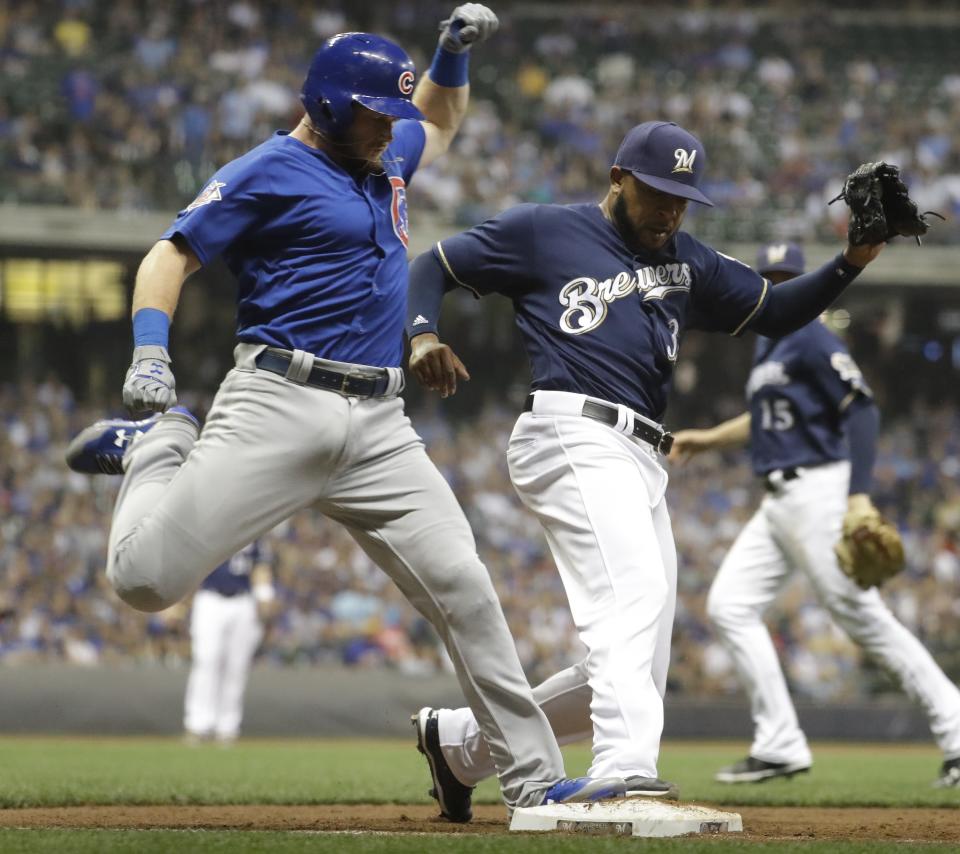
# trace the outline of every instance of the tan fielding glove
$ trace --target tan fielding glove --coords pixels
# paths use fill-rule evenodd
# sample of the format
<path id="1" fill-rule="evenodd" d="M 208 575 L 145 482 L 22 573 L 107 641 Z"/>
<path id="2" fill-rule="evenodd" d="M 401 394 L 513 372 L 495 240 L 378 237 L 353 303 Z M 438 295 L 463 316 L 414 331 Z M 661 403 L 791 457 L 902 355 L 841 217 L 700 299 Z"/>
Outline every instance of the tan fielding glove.
<path id="1" fill-rule="evenodd" d="M 878 586 L 901 571 L 905 565 L 903 544 L 896 527 L 883 517 L 868 498 L 858 501 L 852 499 L 844 519 L 841 539 L 834 547 L 841 569 L 862 589 Z"/>

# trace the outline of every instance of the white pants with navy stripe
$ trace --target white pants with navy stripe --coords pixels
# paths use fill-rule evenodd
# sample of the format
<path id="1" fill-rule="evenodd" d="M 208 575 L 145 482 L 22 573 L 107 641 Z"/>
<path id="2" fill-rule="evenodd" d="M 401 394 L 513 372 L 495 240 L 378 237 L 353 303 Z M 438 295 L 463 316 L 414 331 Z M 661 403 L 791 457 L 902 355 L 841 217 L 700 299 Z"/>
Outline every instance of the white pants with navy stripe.
<path id="1" fill-rule="evenodd" d="M 784 483 L 776 492 L 767 495 L 726 556 L 708 595 L 707 611 L 732 658 L 750 699 L 755 732 L 749 755 L 765 761 L 810 764 L 811 753 L 791 701 L 775 648 L 762 616 L 794 569 L 805 572 L 822 604 L 863 651 L 884 668 L 927 713 L 935 740 L 947 758 L 960 756 L 960 693 L 917 639 L 889 612 L 876 587 L 864 592 L 840 570 L 833 549 L 839 539 L 846 510 L 850 471 L 849 462 L 839 462 L 802 470 L 801 477 Z"/>
<path id="2" fill-rule="evenodd" d="M 263 633 L 253 596 L 250 592 L 227 597 L 211 590 L 201 589 L 194 596 L 190 626 L 192 663 L 185 696 L 184 728 L 186 732 L 198 736 L 214 736 L 223 740 L 233 740 L 239 733 L 243 712 L 243 699 L 253 658 Z"/>
<path id="3" fill-rule="evenodd" d="M 590 776 L 656 776 L 676 590 L 676 555 L 664 494 L 668 478 L 650 445 L 627 434 L 631 427 L 629 414 L 619 420 L 621 431 L 580 415 L 585 396 L 559 392 L 537 392 L 532 412 L 520 415 L 507 449 L 510 476 L 522 501 L 540 520 L 566 591 L 579 636 L 588 651 L 584 661 L 549 679 L 533 691 L 561 744 L 593 733 L 593 759 Z M 454 774 L 465 784 L 474 784 L 493 771 L 469 709 L 441 712 L 439 723 L 441 746 Z"/>

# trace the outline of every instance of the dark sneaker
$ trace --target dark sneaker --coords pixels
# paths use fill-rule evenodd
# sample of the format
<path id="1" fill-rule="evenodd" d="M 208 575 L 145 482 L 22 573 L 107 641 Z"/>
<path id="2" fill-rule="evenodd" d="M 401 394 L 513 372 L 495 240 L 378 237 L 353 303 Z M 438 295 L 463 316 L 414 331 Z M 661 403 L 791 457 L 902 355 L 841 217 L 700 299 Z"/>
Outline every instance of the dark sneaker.
<path id="1" fill-rule="evenodd" d="M 714 779 L 719 782 L 728 783 L 756 783 L 775 778 L 790 778 L 797 774 L 808 772 L 812 766 L 808 763 L 779 763 L 769 762 L 749 756 L 747 758 L 727 767 L 720 769 L 715 775 Z"/>
<path id="2" fill-rule="evenodd" d="M 945 788 L 960 787 L 960 756 L 956 758 L 945 760 L 941 767 L 940 774 L 937 780 L 932 784 L 934 788 Z"/>
<path id="3" fill-rule="evenodd" d="M 417 748 L 427 759 L 433 782 L 433 787 L 428 793 L 439 802 L 442 816 L 452 822 L 465 823 L 472 819 L 472 800 L 473 787 L 462 784 L 454 775 L 443 755 L 439 740 L 438 723 L 438 712 L 431 708 L 425 707 L 410 718 L 417 732 Z"/>
<path id="4" fill-rule="evenodd" d="M 587 802 L 624 797 L 627 789 L 626 781 L 621 778 L 602 778 L 581 777 L 570 779 L 564 779 L 555 784 L 545 793 L 542 805 L 569 803 Z"/>
<path id="5" fill-rule="evenodd" d="M 667 800 L 679 800 L 679 788 L 676 784 L 656 778 L 652 778 L 640 776 L 633 776 L 624 778 L 627 786 L 626 797 L 652 797 Z"/>
<path id="6" fill-rule="evenodd" d="M 65 455 L 67 464 L 74 471 L 90 474 L 124 474 L 123 459 L 128 449 L 157 423 L 161 415 L 157 414 L 140 421 L 133 421 L 120 419 L 99 421 L 81 431 L 69 444 Z M 185 407 L 175 406 L 163 415 L 184 418 L 199 427 L 197 420 Z"/>

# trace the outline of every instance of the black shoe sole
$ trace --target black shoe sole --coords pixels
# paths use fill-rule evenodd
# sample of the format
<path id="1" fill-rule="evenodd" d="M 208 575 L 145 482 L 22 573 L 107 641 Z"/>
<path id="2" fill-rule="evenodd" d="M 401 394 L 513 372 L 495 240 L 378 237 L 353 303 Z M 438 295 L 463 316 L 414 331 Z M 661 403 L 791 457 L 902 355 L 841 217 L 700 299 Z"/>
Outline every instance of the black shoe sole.
<path id="1" fill-rule="evenodd" d="M 441 810 L 441 816 L 452 823 L 469 823 L 472 819 L 472 809 L 468 806 L 466 811 L 456 812 L 451 812 L 440 795 L 441 788 L 437 764 L 437 760 L 425 744 L 426 735 L 425 728 L 420 726 L 420 712 L 411 715 L 411 722 L 417 732 L 417 750 L 427 758 L 434 787 L 427 793 L 432 797 L 437 800 Z"/>
<path id="2" fill-rule="evenodd" d="M 752 776 L 741 775 L 741 779 L 719 779 L 716 775 L 713 780 L 727 785 L 754 784 L 764 783 L 776 779 L 791 779 L 796 775 L 810 772 L 811 766 L 789 770 L 777 770 L 758 772 L 748 772 Z M 761 773 L 764 776 L 753 776 Z"/>

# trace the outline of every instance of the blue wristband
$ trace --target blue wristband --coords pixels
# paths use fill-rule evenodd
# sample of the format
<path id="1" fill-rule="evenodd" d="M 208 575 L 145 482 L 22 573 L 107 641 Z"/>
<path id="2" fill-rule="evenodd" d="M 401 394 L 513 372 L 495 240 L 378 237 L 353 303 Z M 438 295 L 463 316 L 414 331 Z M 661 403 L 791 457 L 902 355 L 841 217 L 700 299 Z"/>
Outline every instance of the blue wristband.
<path id="1" fill-rule="evenodd" d="M 439 86 L 455 88 L 467 85 L 469 78 L 468 74 L 469 62 L 469 51 L 455 54 L 438 47 L 434 55 L 428 74 L 431 80 Z"/>
<path id="2" fill-rule="evenodd" d="M 170 319 L 164 311 L 152 308 L 144 308 L 137 311 L 133 318 L 134 346 L 158 345 L 166 348 L 168 344 Z"/>

